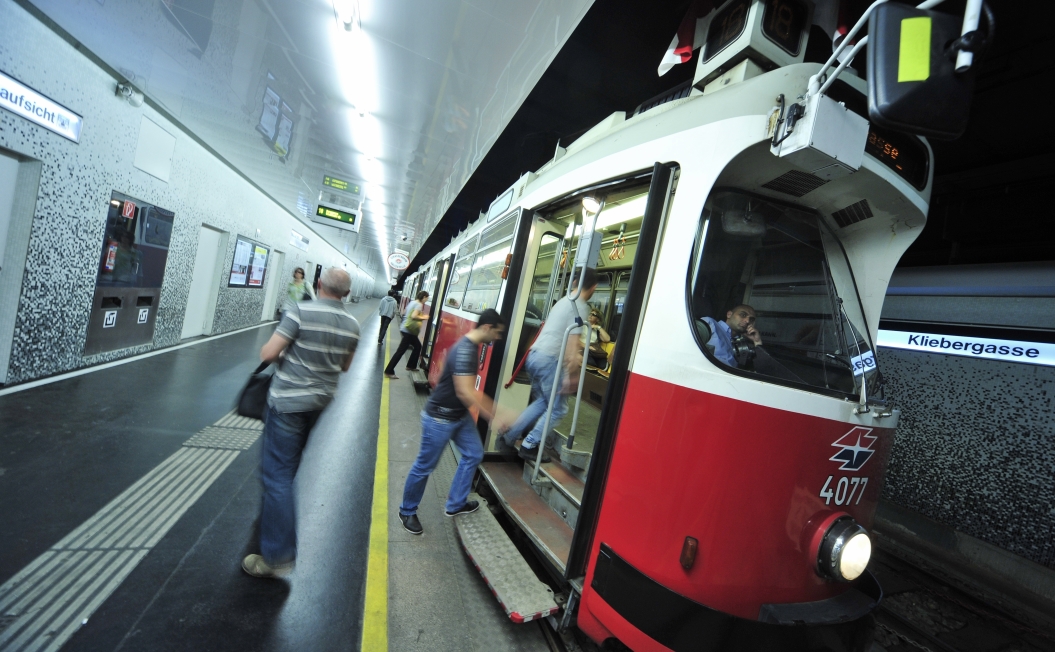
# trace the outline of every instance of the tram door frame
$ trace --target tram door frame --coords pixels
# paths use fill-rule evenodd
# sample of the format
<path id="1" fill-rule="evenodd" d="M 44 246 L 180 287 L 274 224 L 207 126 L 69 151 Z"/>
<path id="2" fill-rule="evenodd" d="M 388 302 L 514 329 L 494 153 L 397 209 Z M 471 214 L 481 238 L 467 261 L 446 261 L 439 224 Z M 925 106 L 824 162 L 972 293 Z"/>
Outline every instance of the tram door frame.
<path id="1" fill-rule="evenodd" d="M 565 243 L 566 230 L 555 227 L 536 211 L 522 208 L 514 235 L 512 257 L 499 301 L 499 313 L 506 320 L 507 330 L 504 338 L 492 344 L 491 360 L 501 362 L 491 364 L 483 388 L 485 393 L 499 403 L 504 389 L 503 382 L 513 371 L 519 361 L 516 357 L 520 335 L 523 329 L 527 303 L 530 299 L 531 284 L 541 242 L 544 235 L 551 234 L 558 238 L 562 248 Z M 478 425 L 485 442 L 485 452 L 494 452 L 498 435 L 489 438 L 490 426 L 484 422 Z"/>
<path id="2" fill-rule="evenodd" d="M 630 277 L 620 331 L 613 354 L 608 386 L 602 404 L 602 412 L 570 551 L 564 570 L 564 577 L 570 580 L 584 575 L 604 491 L 630 371 L 636 351 L 641 323 L 653 279 L 662 234 L 671 206 L 679 166 L 675 163 L 656 163 L 652 167 L 647 201 L 635 256 L 631 264 Z M 518 342 L 523 329 L 541 243 L 547 233 L 559 238 L 550 285 L 555 294 L 563 291 L 568 279 L 557 268 L 557 257 L 564 251 L 571 252 L 566 228 L 551 226 L 539 212 L 525 210 L 516 239 L 516 274 L 509 275 L 502 300 L 502 312 L 510 324 L 507 341 Z M 487 380 L 491 395 L 501 404 L 500 380 L 508 378 L 517 365 L 517 346 L 513 345 L 502 351 L 502 364 L 493 366 Z M 560 277 L 565 282 L 556 288 L 554 279 Z M 531 229 L 526 228 L 527 218 L 531 220 Z M 486 443 L 493 448 L 495 437 Z M 543 313 L 548 317 L 548 305 Z"/>
<path id="3" fill-rule="evenodd" d="M 428 320 L 425 328 L 421 356 L 426 362 L 425 372 L 427 376 L 431 368 L 433 347 L 440 325 L 440 317 L 443 307 L 443 301 L 446 291 L 450 274 L 449 273 L 453 260 L 445 258 L 437 261 L 437 268 L 436 281 L 433 288 L 426 290 L 430 292 L 431 306 Z"/>
<path id="4" fill-rule="evenodd" d="M 596 527 L 615 444 L 615 435 L 620 422 L 626 389 L 637 349 L 641 325 L 655 273 L 662 237 L 674 197 L 680 166 L 675 162 L 656 162 L 652 168 L 651 180 L 636 251 L 630 270 L 630 276 L 619 333 L 612 355 L 608 384 L 602 403 L 601 415 L 579 511 L 565 568 L 565 579 L 581 578 L 585 573 Z"/>

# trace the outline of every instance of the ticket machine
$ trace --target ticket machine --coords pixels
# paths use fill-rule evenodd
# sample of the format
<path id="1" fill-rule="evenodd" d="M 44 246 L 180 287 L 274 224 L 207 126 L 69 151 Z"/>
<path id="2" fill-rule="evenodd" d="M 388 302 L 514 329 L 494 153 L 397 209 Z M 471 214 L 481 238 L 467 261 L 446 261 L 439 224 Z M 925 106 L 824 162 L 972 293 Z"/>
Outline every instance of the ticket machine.
<path id="1" fill-rule="evenodd" d="M 174 213 L 113 191 L 108 208 L 106 225 L 99 260 L 96 288 L 94 294 L 84 352 L 86 356 L 150 343 L 153 339 L 157 311 L 174 221 Z"/>

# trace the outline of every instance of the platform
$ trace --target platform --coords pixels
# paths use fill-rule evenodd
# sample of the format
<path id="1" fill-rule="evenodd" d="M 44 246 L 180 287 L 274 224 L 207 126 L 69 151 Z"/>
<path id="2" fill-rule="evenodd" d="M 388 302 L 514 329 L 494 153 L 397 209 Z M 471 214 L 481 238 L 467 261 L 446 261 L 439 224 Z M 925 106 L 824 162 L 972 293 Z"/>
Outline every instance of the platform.
<path id="1" fill-rule="evenodd" d="M 441 513 L 450 478 L 441 470 L 430 481 L 419 514 L 426 531 L 420 538 L 403 531 L 396 514 L 406 473 L 417 452 L 423 397 L 409 380 L 382 381 L 385 349 L 371 344 L 378 325 L 375 300 L 347 306 L 361 322 L 364 343 L 306 446 L 297 482 L 299 552 L 296 570 L 283 581 L 249 578 L 239 567 L 243 555 L 258 551 L 260 423 L 231 415 L 233 400 L 256 363 L 258 352 L 273 330 L 273 324 L 218 337 L 30 389 L 0 392 L 0 448 L 0 520 L 0 650 L 335 650 L 388 648 L 394 650 L 548 650 L 538 623 L 513 624 L 460 546 L 453 522 Z M 388 428 L 387 519 L 383 518 L 387 580 L 379 588 L 388 607 L 381 636 L 363 641 L 378 432 L 385 421 Z M 387 421 L 380 419 L 383 383 L 388 383 Z"/>

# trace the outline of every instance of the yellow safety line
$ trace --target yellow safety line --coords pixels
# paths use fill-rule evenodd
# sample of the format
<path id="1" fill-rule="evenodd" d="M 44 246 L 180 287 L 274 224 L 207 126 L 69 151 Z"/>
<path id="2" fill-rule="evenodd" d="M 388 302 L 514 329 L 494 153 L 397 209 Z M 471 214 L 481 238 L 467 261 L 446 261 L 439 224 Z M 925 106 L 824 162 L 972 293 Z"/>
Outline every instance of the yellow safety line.
<path id="1" fill-rule="evenodd" d="M 389 380 L 383 378 L 380 406 L 380 414 L 375 469 L 367 572 L 361 649 L 373 652 L 388 652 L 387 634 L 388 566 L 388 461 L 389 435 Z M 388 340 L 386 336 L 384 361 L 388 359 L 389 351 Z"/>

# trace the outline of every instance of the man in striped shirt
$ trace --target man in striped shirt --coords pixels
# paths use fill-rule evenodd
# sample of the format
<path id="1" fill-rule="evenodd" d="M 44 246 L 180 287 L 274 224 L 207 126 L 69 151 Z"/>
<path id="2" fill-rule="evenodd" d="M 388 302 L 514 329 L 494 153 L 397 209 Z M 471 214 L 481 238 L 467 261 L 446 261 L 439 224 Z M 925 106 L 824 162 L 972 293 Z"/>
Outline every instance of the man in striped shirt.
<path id="1" fill-rule="evenodd" d="M 280 362 L 270 387 L 263 437 L 262 472 L 264 495 L 260 523 L 261 554 L 249 554 L 241 564 L 246 573 L 258 577 L 280 577 L 292 570 L 296 555 L 296 542 L 293 482 L 307 438 L 321 412 L 330 402 L 336 390 L 340 373 L 349 370 L 360 334 L 359 323 L 346 312 L 341 299 L 350 291 L 350 276 L 339 268 L 329 268 L 321 276 L 317 301 L 295 303 L 284 315 L 274 334 L 261 350 L 261 361 Z"/>

